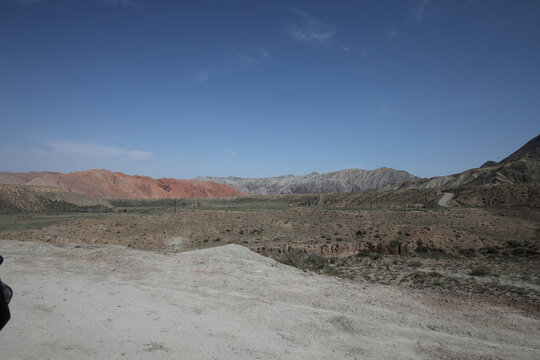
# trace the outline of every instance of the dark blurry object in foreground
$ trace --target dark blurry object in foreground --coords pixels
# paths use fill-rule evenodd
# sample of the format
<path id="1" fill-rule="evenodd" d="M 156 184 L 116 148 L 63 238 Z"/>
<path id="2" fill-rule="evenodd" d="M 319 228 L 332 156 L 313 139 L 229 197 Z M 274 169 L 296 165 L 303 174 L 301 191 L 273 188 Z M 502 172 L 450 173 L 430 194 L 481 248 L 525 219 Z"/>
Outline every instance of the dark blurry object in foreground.
<path id="1" fill-rule="evenodd" d="M 0 280 L 0 331 L 5 326 L 10 319 L 10 314 L 8 305 L 11 299 L 13 292 L 11 288 Z M 0 264 L 2 264 L 3 260 L 2 256 L 0 256 Z"/>

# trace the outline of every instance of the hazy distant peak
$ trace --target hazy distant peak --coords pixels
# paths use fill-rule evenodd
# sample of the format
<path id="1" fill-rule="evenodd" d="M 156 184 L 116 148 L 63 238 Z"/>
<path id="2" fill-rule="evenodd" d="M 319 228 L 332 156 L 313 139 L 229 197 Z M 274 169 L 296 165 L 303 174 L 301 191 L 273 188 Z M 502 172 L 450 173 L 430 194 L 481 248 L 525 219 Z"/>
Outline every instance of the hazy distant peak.
<path id="1" fill-rule="evenodd" d="M 210 181 L 229 185 L 240 191 L 257 195 L 276 194 L 325 193 L 337 193 L 366 190 L 381 188 L 387 184 L 409 182 L 421 179 L 412 175 L 405 171 L 392 169 L 384 167 L 374 170 L 348 169 L 325 173 L 314 172 L 304 175 L 284 175 L 280 176 L 263 178 L 209 177 L 198 177 L 194 180 L 203 181 Z"/>

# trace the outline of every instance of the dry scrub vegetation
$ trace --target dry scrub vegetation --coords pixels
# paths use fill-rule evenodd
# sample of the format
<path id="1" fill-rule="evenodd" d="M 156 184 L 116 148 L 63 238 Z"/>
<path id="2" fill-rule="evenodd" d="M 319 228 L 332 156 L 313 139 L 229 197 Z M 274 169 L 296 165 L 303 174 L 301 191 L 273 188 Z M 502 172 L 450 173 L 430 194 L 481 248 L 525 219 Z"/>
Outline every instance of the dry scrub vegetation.
<path id="1" fill-rule="evenodd" d="M 524 199 L 513 198 L 502 207 L 465 207 L 458 204 L 489 202 L 489 193 L 507 193 L 511 190 L 485 187 L 473 197 L 464 192 L 457 194 L 453 208 L 445 209 L 434 205 L 441 193 L 435 190 L 374 192 L 350 194 L 276 196 L 205 200 L 198 199 L 170 200 L 119 200 L 112 202 L 116 211 L 103 213 L 18 214 L 0 216 L 0 238 L 54 243 L 116 244 L 138 249 L 160 252 L 175 252 L 211 247 L 231 243 L 239 244 L 284 263 L 306 270 L 355 280 L 464 294 L 477 294 L 502 297 L 509 301 L 526 301 L 537 308 L 540 301 L 540 212 L 536 206 L 522 206 Z M 519 193 L 530 202 L 530 194 L 538 193 L 538 186 L 531 189 L 521 189 Z"/>

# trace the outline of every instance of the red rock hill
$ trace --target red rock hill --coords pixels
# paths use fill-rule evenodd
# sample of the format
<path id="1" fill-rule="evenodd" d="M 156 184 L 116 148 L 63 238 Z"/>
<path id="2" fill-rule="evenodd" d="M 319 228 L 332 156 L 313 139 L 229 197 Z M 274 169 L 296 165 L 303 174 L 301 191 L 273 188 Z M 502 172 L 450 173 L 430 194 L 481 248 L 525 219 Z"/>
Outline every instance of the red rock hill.
<path id="1" fill-rule="evenodd" d="M 133 198 L 148 199 L 171 198 L 212 197 L 241 196 L 245 194 L 228 185 L 209 182 L 203 182 L 192 180 L 171 179 L 167 178 L 155 179 L 144 176 L 132 176 L 119 172 L 113 172 L 106 170 L 87 170 L 89 171 L 74 172 L 65 174 L 52 172 L 38 172 L 18 173 L 0 172 L 0 184 L 38 185 L 51 186 L 98 198 L 114 199 L 119 198 Z"/>

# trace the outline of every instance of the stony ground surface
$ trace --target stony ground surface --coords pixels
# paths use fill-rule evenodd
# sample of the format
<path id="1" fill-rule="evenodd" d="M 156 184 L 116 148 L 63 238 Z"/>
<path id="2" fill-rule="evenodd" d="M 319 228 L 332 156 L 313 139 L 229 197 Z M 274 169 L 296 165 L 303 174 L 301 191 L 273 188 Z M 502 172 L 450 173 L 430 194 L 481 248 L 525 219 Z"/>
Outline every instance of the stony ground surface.
<path id="1" fill-rule="evenodd" d="M 13 215 L 0 217 L 0 238 L 45 242 L 53 244 L 77 243 L 86 245 L 112 244 L 165 253 L 173 253 L 234 243 L 299 267 L 360 281 L 408 286 L 415 288 L 431 288 L 443 291 L 501 296 L 510 301 L 515 299 L 531 301 L 537 305 L 540 300 L 540 214 L 539 210 L 513 209 L 487 209 L 477 208 L 340 210 L 298 207 L 285 210 L 246 209 L 240 210 L 198 209 L 178 209 L 178 213 L 162 212 L 154 214 L 128 213 L 39 215 Z M 310 258 L 286 258 L 291 251 L 313 254 Z"/>
<path id="2" fill-rule="evenodd" d="M 329 267 L 333 266 L 336 270 L 336 275 L 351 279 L 373 283 L 406 286 L 411 288 L 424 289 L 428 288 L 436 289 L 442 293 L 466 294 L 482 294 L 503 301 L 528 308 L 540 313 L 540 260 L 538 256 L 515 256 L 472 254 L 467 253 L 458 256 L 436 253 L 422 253 L 414 256 L 408 256 L 369 254 L 340 258 L 331 259 L 322 272 L 328 272 Z"/>
<path id="3" fill-rule="evenodd" d="M 277 251 L 293 247 L 330 255 L 353 255 L 363 249 L 387 253 L 406 253 L 422 246 L 439 249 L 453 253 L 468 249 L 479 250 L 488 247 L 497 247 L 503 252 L 507 250 L 510 241 L 512 245 L 533 252 L 539 249 L 540 233 L 540 210 L 463 208 L 412 210 L 414 209 L 336 210 L 297 207 L 286 210 L 225 210 L 181 209 L 175 214 L 169 213 L 147 214 L 136 213 L 40 215 L 18 215 L 0 216 L 0 231 L 4 238 L 62 243 L 69 242 L 118 244 L 140 249 L 160 251 L 168 249 L 170 238 L 183 238 L 185 250 L 209 247 L 231 242 L 241 244 L 255 250 Z"/>
<path id="4" fill-rule="evenodd" d="M 349 359 L 538 359 L 540 355 L 540 321 L 537 317 L 504 305 L 469 297 L 458 297 L 425 290 L 411 290 L 401 287 L 375 285 L 305 272 L 276 262 L 236 245 L 176 254 L 161 254 L 108 245 L 66 244 L 59 246 L 43 243 L 0 240 L 0 252 L 6 259 L 1 269 L 2 279 L 14 287 L 15 295 L 11 304 L 13 319 L 0 335 L 2 358 L 13 359 Z"/>

